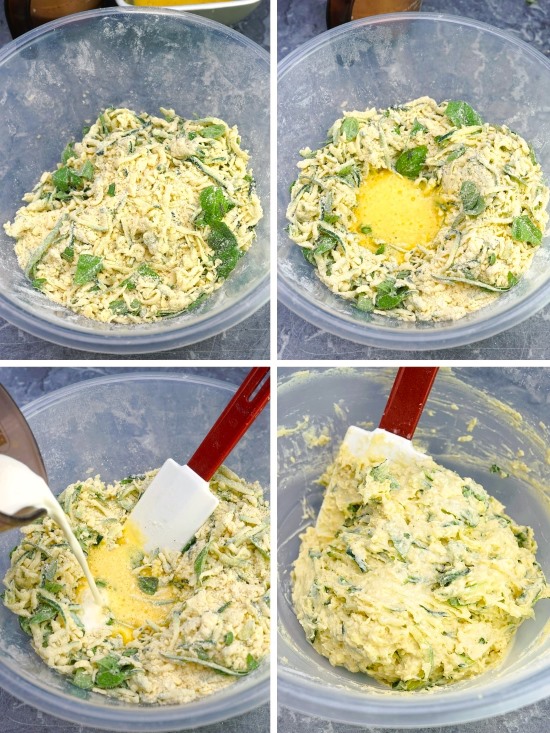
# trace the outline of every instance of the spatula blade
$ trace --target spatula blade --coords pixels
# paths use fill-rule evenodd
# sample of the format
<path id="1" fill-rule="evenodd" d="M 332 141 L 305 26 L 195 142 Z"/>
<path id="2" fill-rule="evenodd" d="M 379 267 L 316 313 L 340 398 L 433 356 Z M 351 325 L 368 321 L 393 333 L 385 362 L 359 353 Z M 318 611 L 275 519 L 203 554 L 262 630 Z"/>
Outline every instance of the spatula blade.
<path id="1" fill-rule="evenodd" d="M 163 465 L 132 511 L 129 518 L 133 523 L 139 527 L 144 537 L 144 550 L 149 553 L 155 549 L 179 550 L 186 545 L 214 511 L 219 502 L 209 489 L 209 484 L 188 466 L 182 466 L 169 458 Z"/>

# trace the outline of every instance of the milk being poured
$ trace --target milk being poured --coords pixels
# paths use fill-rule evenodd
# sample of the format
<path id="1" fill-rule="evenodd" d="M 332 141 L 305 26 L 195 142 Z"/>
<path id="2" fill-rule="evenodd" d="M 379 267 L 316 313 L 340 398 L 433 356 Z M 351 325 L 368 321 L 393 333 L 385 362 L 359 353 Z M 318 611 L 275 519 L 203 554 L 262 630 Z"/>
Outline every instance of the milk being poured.
<path id="1" fill-rule="evenodd" d="M 101 608 L 104 603 L 90 571 L 83 551 L 71 528 L 64 512 L 46 483 L 43 479 L 22 463 L 6 455 L 0 455 L 0 512 L 11 515 L 26 507 L 43 508 L 58 525 L 62 530 L 73 553 L 81 566 L 89 586 L 93 600 Z"/>

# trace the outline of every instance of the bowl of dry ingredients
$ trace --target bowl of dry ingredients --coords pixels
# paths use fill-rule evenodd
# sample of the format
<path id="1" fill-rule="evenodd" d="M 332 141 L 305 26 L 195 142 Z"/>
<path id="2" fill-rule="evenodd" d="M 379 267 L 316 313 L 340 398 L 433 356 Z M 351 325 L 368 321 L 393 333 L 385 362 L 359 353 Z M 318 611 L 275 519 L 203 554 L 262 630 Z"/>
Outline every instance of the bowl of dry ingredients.
<path id="1" fill-rule="evenodd" d="M 320 369 L 305 371 L 282 370 L 278 392 L 278 434 L 279 538 L 278 543 L 279 703 L 300 712 L 350 724 L 392 728 L 458 724 L 503 713 L 544 698 L 550 693 L 548 602 L 550 505 L 548 495 L 547 420 L 533 404 L 548 389 L 548 375 L 541 369 L 527 379 L 521 370 L 440 370 L 412 444 L 428 456 L 417 476 L 400 474 L 399 460 L 377 460 L 376 465 L 362 466 L 347 458 L 339 447 L 350 424 L 370 430 L 377 426 L 396 370 L 387 369 Z M 494 546 L 493 532 L 504 533 Z M 520 580 L 508 583 L 518 570 Z"/>
<path id="2" fill-rule="evenodd" d="M 425 13 L 380 16 L 353 22 L 319 36 L 284 59 L 279 66 L 279 294 L 283 303 L 307 320 L 332 333 L 354 341 L 381 347 L 424 350 L 465 344 L 487 337 L 523 321 L 548 302 L 548 215 L 550 155 L 544 145 L 549 123 L 543 118 L 546 98 L 542 85 L 550 82 L 550 63 L 542 54 L 503 32 L 472 20 Z"/>
<path id="3" fill-rule="evenodd" d="M 0 149 L 4 152 L 0 188 L 2 265 L 0 275 L 0 314 L 12 323 L 42 338 L 84 350 L 117 353 L 145 353 L 193 343 L 230 328 L 266 302 L 268 295 L 268 54 L 250 40 L 207 19 L 163 9 L 107 9 L 72 15 L 33 31 L 1 50 L 0 73 L 5 91 Z"/>
<path id="4" fill-rule="evenodd" d="M 109 549 L 117 546 L 126 516 L 147 486 L 150 476 L 169 456 L 182 461 L 195 450 L 198 435 L 206 432 L 234 391 L 233 385 L 200 376 L 154 373 L 121 375 L 82 382 L 47 395 L 27 406 L 24 410 L 42 452 L 52 490 L 58 495 L 101 591 L 109 594 L 112 617 L 96 625 L 88 612 L 82 573 L 59 531 L 50 519 L 0 536 L 0 573 L 4 582 L 0 619 L 2 626 L 0 685 L 22 700 L 54 715 L 95 727 L 125 731 L 164 731 L 199 727 L 241 714 L 267 701 L 269 690 L 269 600 L 268 415 L 259 418 L 210 484 L 220 500 L 217 510 L 186 547 L 174 555 L 138 553 L 132 564 L 130 587 L 117 599 L 116 588 L 126 588 L 116 568 L 109 569 Z"/>

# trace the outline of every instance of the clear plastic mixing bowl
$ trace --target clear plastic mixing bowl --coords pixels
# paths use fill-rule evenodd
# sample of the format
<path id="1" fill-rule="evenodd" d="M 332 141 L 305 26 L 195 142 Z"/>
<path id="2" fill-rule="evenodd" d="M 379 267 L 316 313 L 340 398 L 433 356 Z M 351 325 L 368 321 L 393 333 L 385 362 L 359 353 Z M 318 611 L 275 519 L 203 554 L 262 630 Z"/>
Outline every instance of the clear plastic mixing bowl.
<path id="1" fill-rule="evenodd" d="M 486 338 L 518 324 L 550 302 L 550 237 L 545 238 L 529 271 L 514 288 L 489 307 L 454 322 L 407 323 L 382 316 L 365 315 L 324 286 L 285 231 L 285 213 L 289 200 L 289 185 L 296 179 L 300 148 L 322 146 L 328 129 L 344 110 L 361 110 L 370 107 L 384 108 L 427 95 L 439 101 L 458 98 L 469 102 L 486 121 L 508 125 L 532 143 L 546 176 L 550 176 L 550 115 L 550 59 L 510 34 L 474 20 L 429 13 L 397 13 L 355 21 L 325 32 L 287 56 L 279 65 L 278 102 L 278 255 L 279 297 L 284 304 L 306 320 L 331 333 L 356 342 L 393 349 L 424 350 L 463 345 Z"/>
<path id="2" fill-rule="evenodd" d="M 0 315 L 17 326 L 37 336 L 65 346 L 105 353 L 146 353 L 185 345 L 206 339 L 244 320 L 269 299 L 269 54 L 252 41 L 225 26 L 191 14 L 161 9 L 126 9 L 114 8 L 71 15 L 32 31 L 8 44 L 0 52 L 0 224 L 12 220 L 25 192 L 31 190 L 43 171 L 54 169 L 67 142 L 82 137 L 82 128 L 108 106 L 121 106 L 158 115 L 159 106 L 172 107 L 185 118 L 215 116 L 239 128 L 244 149 L 248 149 L 265 215 L 257 227 L 257 239 L 224 285 L 196 311 L 150 324 L 129 325 L 97 323 L 54 303 L 32 288 L 18 265 L 13 249 L 14 242 L 0 227 Z"/>
<path id="3" fill-rule="evenodd" d="M 169 457 L 183 462 L 190 457 L 235 390 L 231 384 L 192 375 L 164 374 L 151 371 L 146 374 L 124 374 L 85 381 L 51 393 L 27 405 L 23 411 L 32 428 L 43 456 L 52 490 L 57 494 L 75 480 L 99 473 L 104 480 L 110 481 L 158 467 Z M 117 731 L 166 731 L 187 729 L 210 724 L 244 713 L 267 701 L 269 693 L 269 665 L 266 659 L 255 672 L 215 694 L 186 705 L 159 706 L 127 704 L 96 693 L 84 693 L 44 664 L 31 647 L 28 636 L 20 629 L 16 616 L 0 604 L 0 685 L 23 701 L 55 715 L 81 724 Z M 267 486 L 269 478 L 269 412 L 266 408 L 225 462 L 243 478 Z M 19 541 L 18 531 L 0 533 L 0 576 L 2 579 L 9 564 L 9 551 Z"/>
<path id="4" fill-rule="evenodd" d="M 322 499 L 323 488 L 315 483 L 332 459 L 349 425 L 378 425 L 396 369 L 315 369 L 292 376 L 292 369 L 281 369 L 278 396 L 278 425 L 288 429 L 278 440 L 278 536 L 279 703 L 304 713 L 356 725 L 406 728 L 457 724 L 507 712 L 550 695 L 550 637 L 543 630 L 549 619 L 550 601 L 542 600 L 536 605 L 536 619 L 525 622 L 518 631 L 512 650 L 501 667 L 468 681 L 423 692 L 402 692 L 389 689 L 365 675 L 354 674 L 341 667 L 334 667 L 308 643 L 294 612 L 291 597 L 291 569 L 299 549 L 299 536 L 312 519 L 305 517 L 303 500 L 317 515 Z M 550 386 L 549 370 L 525 370 L 520 384 L 513 383 L 503 369 L 480 369 L 440 370 L 414 440 L 440 463 L 475 480 L 506 505 L 507 511 L 518 523 L 532 526 L 538 545 L 537 559 L 550 580 L 550 465 L 548 461 L 549 431 L 540 421 L 550 425 L 550 410 L 544 402 Z M 321 428 L 328 427 L 331 438 L 329 445 L 316 444 Z M 507 479 L 490 470 L 494 463 L 511 475 Z M 472 441 L 457 442 L 461 436 L 472 436 Z M 472 431 L 472 419 L 478 420 Z"/>

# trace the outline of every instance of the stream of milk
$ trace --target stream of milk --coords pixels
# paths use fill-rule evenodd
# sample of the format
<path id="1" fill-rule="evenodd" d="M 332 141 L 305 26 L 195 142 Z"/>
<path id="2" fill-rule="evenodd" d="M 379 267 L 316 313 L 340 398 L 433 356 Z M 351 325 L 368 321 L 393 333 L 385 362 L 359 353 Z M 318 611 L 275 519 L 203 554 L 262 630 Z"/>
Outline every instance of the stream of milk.
<path id="1" fill-rule="evenodd" d="M 45 509 L 50 516 L 61 528 L 71 549 L 79 563 L 83 571 L 89 586 L 93 600 L 99 607 L 103 607 L 104 603 L 88 566 L 85 555 L 68 522 L 67 517 L 57 500 L 43 479 L 22 463 L 6 455 L 0 455 L 0 512 L 11 515 L 24 508 L 31 507 Z"/>

